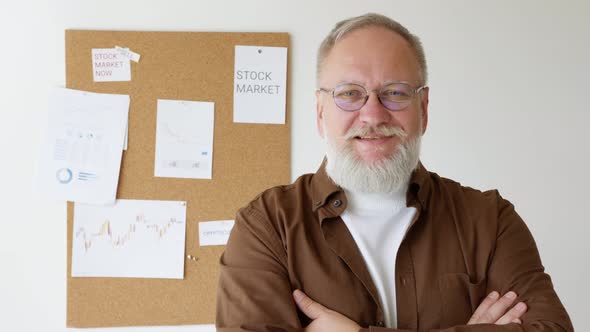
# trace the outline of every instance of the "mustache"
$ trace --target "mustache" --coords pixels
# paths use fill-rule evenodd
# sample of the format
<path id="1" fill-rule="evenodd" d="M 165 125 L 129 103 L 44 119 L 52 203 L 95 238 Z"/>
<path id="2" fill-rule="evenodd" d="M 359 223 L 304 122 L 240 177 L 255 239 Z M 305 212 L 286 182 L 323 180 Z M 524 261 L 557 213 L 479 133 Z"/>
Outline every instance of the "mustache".
<path id="1" fill-rule="evenodd" d="M 365 126 L 363 127 L 351 128 L 342 138 L 346 140 L 359 136 L 368 136 L 372 134 L 376 134 L 382 136 L 397 136 L 401 138 L 407 137 L 407 132 L 400 127 L 394 126 L 388 126 L 383 125 L 375 127 Z"/>

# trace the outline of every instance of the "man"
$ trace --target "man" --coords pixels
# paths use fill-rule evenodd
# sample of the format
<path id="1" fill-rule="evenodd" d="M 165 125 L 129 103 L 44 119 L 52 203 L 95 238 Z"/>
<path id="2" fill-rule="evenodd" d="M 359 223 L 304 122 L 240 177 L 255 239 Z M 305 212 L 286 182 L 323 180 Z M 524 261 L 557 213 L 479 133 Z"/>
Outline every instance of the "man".
<path id="1" fill-rule="evenodd" d="M 367 329 L 371 331 L 573 331 L 573 327 L 544 270 L 531 234 L 512 206 L 495 191 L 481 192 L 428 172 L 419 161 L 420 140 L 428 124 L 428 95 L 426 62 L 420 41 L 395 21 L 381 15 L 369 14 L 340 22 L 322 43 L 318 56 L 317 127 L 327 144 L 326 160 L 315 174 L 303 175 L 294 184 L 268 189 L 239 212 L 225 252 L 220 261 L 221 266 L 217 308 L 217 331 L 356 331 Z"/>

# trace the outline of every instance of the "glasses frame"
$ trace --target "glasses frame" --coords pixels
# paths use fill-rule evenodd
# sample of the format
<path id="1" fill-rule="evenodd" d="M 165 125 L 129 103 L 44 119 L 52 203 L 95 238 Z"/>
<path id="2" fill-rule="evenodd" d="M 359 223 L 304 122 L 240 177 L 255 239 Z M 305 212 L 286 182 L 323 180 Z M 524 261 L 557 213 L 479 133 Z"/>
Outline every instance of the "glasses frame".
<path id="1" fill-rule="evenodd" d="M 336 106 L 343 111 L 348 112 L 355 112 L 359 110 L 366 105 L 370 95 L 370 93 L 375 92 L 377 93 L 377 97 L 381 105 L 388 110 L 393 112 L 402 111 L 408 107 L 411 103 L 414 97 L 424 89 L 427 88 L 427 85 L 423 85 L 415 88 L 408 82 L 404 81 L 396 81 L 392 82 L 388 82 L 377 89 L 369 90 L 364 86 L 360 84 L 356 83 L 342 83 L 338 85 L 331 89 L 321 88 L 321 87 L 316 90 L 317 91 L 331 94 L 333 99 Z M 335 96 L 335 90 L 340 87 L 345 85 L 353 85 L 362 88 L 365 92 L 364 102 L 362 104 L 359 108 L 352 110 L 347 110 L 340 107 L 336 101 Z M 394 84 L 402 84 L 406 85 L 411 88 L 412 94 L 409 101 L 406 105 L 399 109 L 393 110 L 389 108 L 385 105 L 381 99 L 381 94 L 385 88 Z"/>

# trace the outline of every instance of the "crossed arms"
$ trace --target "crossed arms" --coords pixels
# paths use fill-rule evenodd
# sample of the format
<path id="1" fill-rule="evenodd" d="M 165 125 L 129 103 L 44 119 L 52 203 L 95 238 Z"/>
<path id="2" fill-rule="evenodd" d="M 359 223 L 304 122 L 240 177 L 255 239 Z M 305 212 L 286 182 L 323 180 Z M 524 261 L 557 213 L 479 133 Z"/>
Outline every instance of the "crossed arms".
<path id="1" fill-rule="evenodd" d="M 306 231 L 301 235 L 293 225 L 284 225 L 269 221 L 278 217 L 258 206 L 250 206 L 239 212 L 226 250 L 220 261 L 221 267 L 218 293 L 216 326 L 219 332 L 255 331 L 265 332 L 309 331 L 357 331 L 367 327 L 369 331 L 396 332 L 425 331 L 450 332 L 568 332 L 573 330 L 570 320 L 553 289 L 549 276 L 545 274 L 532 236 L 509 202 L 499 199 L 498 215 L 501 220 L 496 236 L 496 248 L 489 266 L 486 287 L 491 292 L 468 313 L 464 321 L 454 321 L 452 325 L 438 324 L 445 327 L 441 329 L 420 327 L 409 329 L 390 329 L 378 326 L 357 311 L 373 312 L 364 294 L 347 288 L 347 284 L 335 286 L 331 284 L 334 277 L 343 274 L 345 270 L 334 271 L 334 266 L 325 267 L 321 264 L 310 264 L 309 269 L 318 269 L 318 279 L 324 274 L 329 276 L 319 282 L 302 281 L 292 271 L 305 273 L 306 267 L 292 261 L 294 257 L 305 255 L 307 248 L 293 248 L 293 234 L 320 243 L 322 239 L 311 239 L 314 235 Z M 318 287 L 350 295 L 348 299 L 329 303 L 316 297 Z M 514 290 L 518 296 L 511 299 L 509 290 Z M 326 233 L 325 238 L 330 241 L 331 233 Z M 355 278 L 349 280 L 352 289 Z M 439 302 L 425 305 L 440 306 Z M 308 295 L 295 289 L 305 290 Z M 513 257 L 521 257 L 517 262 Z M 422 309 L 416 308 L 420 315 Z"/>

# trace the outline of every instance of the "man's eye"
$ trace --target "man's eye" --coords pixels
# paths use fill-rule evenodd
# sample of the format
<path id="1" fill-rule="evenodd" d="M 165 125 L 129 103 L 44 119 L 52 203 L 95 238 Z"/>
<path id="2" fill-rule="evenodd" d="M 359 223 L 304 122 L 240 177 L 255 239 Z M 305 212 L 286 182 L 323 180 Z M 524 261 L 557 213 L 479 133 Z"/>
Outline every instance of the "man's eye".
<path id="1" fill-rule="evenodd" d="M 406 94 L 401 91 L 397 90 L 389 90 L 385 92 L 388 95 L 397 96 L 404 95 Z"/>
<path id="2" fill-rule="evenodd" d="M 387 90 L 382 93 L 383 96 L 393 98 L 405 97 L 409 97 L 409 94 L 406 92 L 402 90 Z"/>
<path id="3" fill-rule="evenodd" d="M 346 98 L 358 98 L 362 97 L 362 93 L 360 91 L 354 90 L 350 90 L 348 91 L 344 91 L 340 93 L 339 92 L 339 96 Z"/>

